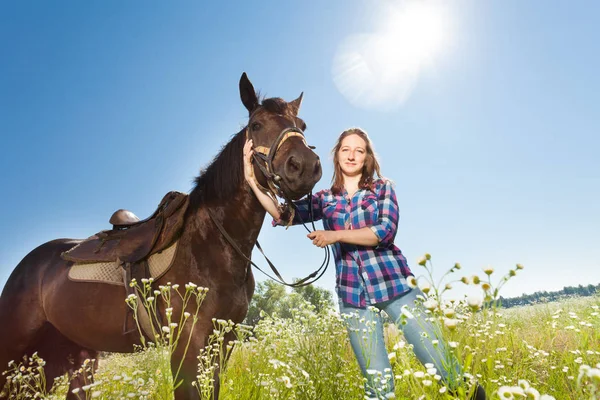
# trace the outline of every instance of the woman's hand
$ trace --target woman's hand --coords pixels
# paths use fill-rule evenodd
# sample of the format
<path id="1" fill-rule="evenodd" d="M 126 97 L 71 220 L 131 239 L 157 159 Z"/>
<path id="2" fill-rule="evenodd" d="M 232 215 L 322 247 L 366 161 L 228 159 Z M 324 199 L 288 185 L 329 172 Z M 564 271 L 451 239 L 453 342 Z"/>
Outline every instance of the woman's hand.
<path id="1" fill-rule="evenodd" d="M 307 237 L 312 240 L 313 244 L 318 247 L 322 248 L 326 246 L 338 242 L 336 231 L 322 230 L 317 230 L 308 234 Z"/>
<path id="2" fill-rule="evenodd" d="M 246 181 L 251 185 L 255 182 L 254 169 L 252 165 L 252 158 L 254 151 L 252 148 L 253 144 L 252 139 L 248 139 L 245 144 L 243 150 L 244 172 L 244 176 Z"/>

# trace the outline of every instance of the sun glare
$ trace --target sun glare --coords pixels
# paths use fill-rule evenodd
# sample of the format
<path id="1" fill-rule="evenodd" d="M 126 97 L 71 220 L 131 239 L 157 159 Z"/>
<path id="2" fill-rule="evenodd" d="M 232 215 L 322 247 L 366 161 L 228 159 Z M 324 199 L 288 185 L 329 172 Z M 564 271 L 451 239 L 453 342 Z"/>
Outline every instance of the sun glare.
<path id="1" fill-rule="evenodd" d="M 354 105 L 367 108 L 394 108 L 403 104 L 410 95 L 416 84 L 420 73 L 425 66 L 432 65 L 447 43 L 449 32 L 446 15 L 441 3 L 410 0 L 398 5 L 390 5 L 384 11 L 376 32 L 371 34 L 359 34 L 349 37 L 339 46 L 333 62 L 333 73 L 334 81 L 342 94 Z"/>

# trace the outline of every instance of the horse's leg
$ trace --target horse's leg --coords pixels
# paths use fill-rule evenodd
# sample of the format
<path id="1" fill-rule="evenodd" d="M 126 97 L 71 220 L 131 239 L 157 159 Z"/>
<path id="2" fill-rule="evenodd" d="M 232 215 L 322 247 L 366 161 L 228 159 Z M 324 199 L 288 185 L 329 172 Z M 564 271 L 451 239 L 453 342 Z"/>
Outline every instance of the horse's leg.
<path id="1" fill-rule="evenodd" d="M 55 328 L 51 324 L 46 323 L 37 336 L 35 341 L 30 348 L 31 353 L 37 351 L 39 356 L 46 361 L 44 368 L 46 383 L 45 389 L 47 393 L 52 387 L 56 378 L 68 373 L 70 378 L 80 368 L 86 359 L 96 359 L 97 352 L 83 348 L 65 337 Z M 80 399 L 71 391 L 76 388 L 80 388 L 84 385 L 93 382 L 87 378 L 90 371 L 86 371 L 83 376 L 79 373 L 71 380 L 66 399 Z M 93 364 L 93 373 L 97 364 Z"/>
<path id="2" fill-rule="evenodd" d="M 215 369 L 214 376 L 214 400 L 218 400 L 220 392 L 220 377 L 221 371 L 226 365 L 221 365 Z M 229 332 L 224 335 L 224 341 L 222 342 L 222 346 L 221 351 L 226 353 L 226 348 L 228 344 L 236 339 L 234 332 Z M 228 360 L 231 353 L 227 354 L 223 361 L 226 364 Z"/>
<path id="3" fill-rule="evenodd" d="M 183 400 L 198 399 L 199 397 L 198 390 L 191 384 L 196 380 L 196 376 L 198 373 L 198 361 L 197 357 L 198 353 L 198 347 L 191 345 L 181 364 L 181 368 L 177 377 L 177 381 L 182 381 L 181 385 L 176 389 L 174 397 L 175 400 Z M 174 379 L 179 368 L 181 360 L 181 355 L 176 352 L 172 357 L 171 362 L 171 367 Z"/>
<path id="4" fill-rule="evenodd" d="M 93 383 L 93 375 L 97 369 L 98 365 L 98 352 L 90 349 L 81 348 L 79 345 L 73 355 L 72 353 L 74 364 L 73 362 L 72 368 L 69 372 L 71 378 L 69 388 L 66 399 L 69 400 L 77 400 L 81 398 L 81 395 L 74 394 L 73 391 L 78 388 L 80 392 L 83 386 Z M 88 367 L 83 367 L 86 360 L 96 360 Z"/>
<path id="5" fill-rule="evenodd" d="M 13 361 L 19 363 L 25 354 L 30 355 L 36 351 L 33 345 L 41 334 L 45 323 L 45 319 L 41 310 L 36 306 L 40 303 L 34 302 L 27 303 L 28 299 L 24 299 L 17 294 L 11 295 L 6 294 L 7 290 L 5 286 L 5 291 L 0 301 L 0 398 L 2 398 L 2 390 L 6 381 L 6 375 L 1 374 L 1 372 L 8 370 L 8 362 Z"/>

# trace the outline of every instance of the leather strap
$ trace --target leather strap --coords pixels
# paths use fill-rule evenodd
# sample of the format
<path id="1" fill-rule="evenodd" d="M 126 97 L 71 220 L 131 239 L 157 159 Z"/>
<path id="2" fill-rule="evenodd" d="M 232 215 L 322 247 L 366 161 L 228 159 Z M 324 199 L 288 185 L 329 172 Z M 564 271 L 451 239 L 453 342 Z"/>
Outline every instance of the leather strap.
<path id="1" fill-rule="evenodd" d="M 303 287 L 311 284 L 321 278 L 321 277 L 327 269 L 330 258 L 330 254 L 328 246 L 324 248 L 326 254 L 323 264 L 315 271 L 306 277 L 299 280 L 293 283 L 289 283 L 284 280 L 272 262 L 268 258 L 263 251 L 258 241 L 256 242 L 256 246 L 264 257 L 277 278 L 274 277 L 264 271 L 242 252 L 235 241 L 226 231 L 222 225 L 217 219 L 211 209 L 207 208 L 208 214 L 219 230 L 229 243 L 237 252 L 240 256 L 265 275 L 271 279 L 279 283 L 292 288 L 299 287 Z"/>

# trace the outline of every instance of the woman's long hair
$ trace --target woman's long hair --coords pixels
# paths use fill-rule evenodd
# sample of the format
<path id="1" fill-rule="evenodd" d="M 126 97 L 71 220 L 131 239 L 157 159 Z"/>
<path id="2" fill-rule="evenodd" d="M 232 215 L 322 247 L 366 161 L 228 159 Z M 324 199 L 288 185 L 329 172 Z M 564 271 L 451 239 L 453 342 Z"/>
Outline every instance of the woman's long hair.
<path id="1" fill-rule="evenodd" d="M 356 135 L 363 139 L 366 145 L 366 155 L 359 184 L 359 189 L 373 189 L 374 176 L 375 172 L 379 178 L 383 178 L 380 171 L 379 163 L 373 149 L 373 146 L 366 132 L 359 128 L 351 128 L 342 132 L 339 137 L 335 146 L 332 150 L 334 169 L 331 189 L 332 193 L 337 195 L 341 193 L 344 187 L 343 175 L 339 161 L 338 155 L 342 142 L 347 136 Z"/>

